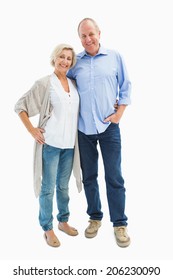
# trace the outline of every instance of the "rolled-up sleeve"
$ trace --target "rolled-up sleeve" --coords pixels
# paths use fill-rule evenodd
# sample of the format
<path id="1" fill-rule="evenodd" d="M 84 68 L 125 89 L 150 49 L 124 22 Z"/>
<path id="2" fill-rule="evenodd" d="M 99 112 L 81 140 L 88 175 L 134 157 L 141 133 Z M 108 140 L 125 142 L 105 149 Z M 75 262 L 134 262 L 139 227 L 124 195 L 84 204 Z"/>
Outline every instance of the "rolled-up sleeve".
<path id="1" fill-rule="evenodd" d="M 42 87 L 41 83 L 35 82 L 35 83 L 30 90 L 25 93 L 17 102 L 15 105 L 14 109 L 17 114 L 18 114 L 23 111 L 27 112 L 28 116 L 31 117 L 36 115 L 40 112 L 42 101 L 42 99 L 40 95 L 40 88 Z"/>
<path id="2" fill-rule="evenodd" d="M 117 77 L 119 85 L 119 96 L 118 105 L 130 105 L 131 103 L 131 97 L 130 99 L 131 91 L 131 82 L 129 78 L 125 64 L 122 57 L 119 54 L 118 59 L 118 64 L 119 66 L 118 71 L 118 75 Z"/>

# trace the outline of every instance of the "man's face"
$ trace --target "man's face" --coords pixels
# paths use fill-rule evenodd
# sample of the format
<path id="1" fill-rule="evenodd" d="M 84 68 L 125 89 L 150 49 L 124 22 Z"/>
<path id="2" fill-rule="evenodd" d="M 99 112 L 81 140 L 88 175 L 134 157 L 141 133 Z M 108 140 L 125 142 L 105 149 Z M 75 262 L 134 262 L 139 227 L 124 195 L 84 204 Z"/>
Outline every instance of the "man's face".
<path id="1" fill-rule="evenodd" d="M 79 35 L 81 42 L 87 53 L 91 55 L 91 56 L 95 56 L 98 52 L 99 48 L 100 32 L 91 21 L 87 20 L 87 21 L 82 22 L 79 28 Z"/>

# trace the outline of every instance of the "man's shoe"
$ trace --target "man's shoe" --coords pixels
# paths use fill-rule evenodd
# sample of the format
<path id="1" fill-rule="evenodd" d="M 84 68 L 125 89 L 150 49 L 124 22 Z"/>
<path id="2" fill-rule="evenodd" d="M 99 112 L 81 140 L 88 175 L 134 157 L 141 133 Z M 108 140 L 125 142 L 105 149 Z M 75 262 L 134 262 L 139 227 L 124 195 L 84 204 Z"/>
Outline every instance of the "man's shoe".
<path id="1" fill-rule="evenodd" d="M 117 245 L 121 247 L 126 247 L 130 245 L 130 238 L 127 233 L 127 227 L 125 226 L 121 226 L 117 227 L 114 227 L 114 232 L 116 240 Z"/>
<path id="2" fill-rule="evenodd" d="M 92 238 L 96 236 L 99 228 L 100 228 L 101 224 L 101 221 L 99 220 L 91 220 L 90 218 L 89 223 L 90 223 L 88 227 L 86 228 L 85 233 L 85 237 L 90 238 Z"/>

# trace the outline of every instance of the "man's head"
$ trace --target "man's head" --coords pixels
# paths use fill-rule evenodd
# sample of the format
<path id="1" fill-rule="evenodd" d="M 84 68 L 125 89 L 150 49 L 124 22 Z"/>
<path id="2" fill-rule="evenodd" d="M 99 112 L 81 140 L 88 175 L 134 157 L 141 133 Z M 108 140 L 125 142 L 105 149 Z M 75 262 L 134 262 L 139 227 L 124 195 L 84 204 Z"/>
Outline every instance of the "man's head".
<path id="1" fill-rule="evenodd" d="M 86 52 L 92 56 L 95 56 L 98 52 L 100 44 L 99 42 L 100 40 L 100 30 L 97 24 L 93 19 L 89 18 L 85 18 L 79 23 L 78 28 L 78 34 L 79 36 L 83 47 L 85 48 Z"/>

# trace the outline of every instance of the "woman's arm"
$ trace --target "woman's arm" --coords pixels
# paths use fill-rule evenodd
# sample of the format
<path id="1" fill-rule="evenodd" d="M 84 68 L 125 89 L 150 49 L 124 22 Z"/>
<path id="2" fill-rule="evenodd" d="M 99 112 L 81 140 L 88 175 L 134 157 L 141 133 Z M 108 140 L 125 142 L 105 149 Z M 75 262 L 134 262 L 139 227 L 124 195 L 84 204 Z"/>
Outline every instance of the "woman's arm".
<path id="1" fill-rule="evenodd" d="M 45 142 L 45 140 L 43 134 L 45 130 L 42 128 L 38 128 L 33 126 L 29 118 L 27 113 L 24 111 L 23 111 L 19 113 L 19 116 L 25 126 L 28 131 L 36 141 L 36 142 L 40 144 L 44 144 Z"/>

